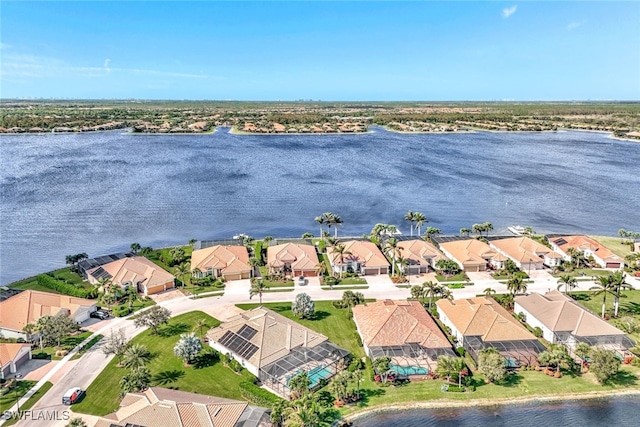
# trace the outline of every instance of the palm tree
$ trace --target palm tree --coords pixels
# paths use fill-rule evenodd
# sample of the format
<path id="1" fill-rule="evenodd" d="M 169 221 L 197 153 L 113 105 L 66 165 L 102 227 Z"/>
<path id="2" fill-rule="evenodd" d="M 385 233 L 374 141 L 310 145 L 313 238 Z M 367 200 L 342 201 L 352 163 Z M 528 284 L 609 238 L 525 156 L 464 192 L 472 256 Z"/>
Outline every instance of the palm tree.
<path id="1" fill-rule="evenodd" d="M 482 230 L 487 232 L 487 237 L 489 234 L 489 232 L 494 230 L 494 228 L 491 222 L 486 222 L 482 224 L 483 228 L 484 229 Z"/>
<path id="2" fill-rule="evenodd" d="M 73 418 L 64 426 L 67 427 L 87 427 L 87 425 L 85 421 L 81 418 Z"/>
<path id="3" fill-rule="evenodd" d="M 612 274 L 607 276 L 601 276 L 596 279 L 597 285 L 589 289 L 593 291 L 593 295 L 596 296 L 602 294 L 603 298 L 602 309 L 602 313 L 601 315 L 603 319 L 605 318 L 606 300 L 607 293 L 615 297 L 616 295 L 616 290 L 615 285 L 612 280 Z"/>
<path id="4" fill-rule="evenodd" d="M 139 243 L 135 242 L 130 245 L 131 252 L 134 254 L 138 254 L 141 248 L 141 246 Z"/>
<path id="5" fill-rule="evenodd" d="M 622 289 L 633 289 L 631 285 L 626 282 L 624 273 L 620 271 L 616 271 L 611 277 L 611 283 L 614 290 L 614 317 L 618 317 L 619 304 L 619 300 L 621 296 Z"/>
<path id="6" fill-rule="evenodd" d="M 319 263 L 315 265 L 315 271 L 318 276 L 322 276 L 326 275 L 328 270 L 327 266 L 325 262 L 319 262 Z"/>
<path id="7" fill-rule="evenodd" d="M 464 228 L 464 227 L 460 229 L 460 234 L 464 236 L 468 237 L 472 230 L 468 228 Z"/>
<path id="8" fill-rule="evenodd" d="M 471 227 L 472 232 L 478 234 L 476 235 L 481 236 L 484 229 L 482 224 L 473 224 L 472 229 Z"/>
<path id="9" fill-rule="evenodd" d="M 145 366 L 150 359 L 151 355 L 145 346 L 140 344 L 133 344 L 128 347 L 124 354 L 123 361 L 124 366 L 129 367 L 127 368 L 137 369 Z"/>
<path id="10" fill-rule="evenodd" d="M 262 304 L 262 297 L 264 290 L 265 292 L 266 286 L 263 280 L 261 279 L 255 279 L 251 284 L 249 295 L 251 300 L 253 296 L 257 295 L 259 296 L 260 304 Z"/>
<path id="11" fill-rule="evenodd" d="M 323 224 L 325 224 L 325 219 L 324 215 L 320 215 L 322 216 L 316 216 L 314 220 L 319 224 L 320 228 L 320 233 L 319 235 L 322 239 L 323 233 Z"/>
<path id="12" fill-rule="evenodd" d="M 440 293 L 441 300 L 442 299 L 449 300 L 453 300 L 454 298 L 452 291 L 448 288 L 446 287 L 442 287 Z"/>
<path id="13" fill-rule="evenodd" d="M 266 243 L 267 247 L 270 246 L 270 242 L 274 240 L 274 237 L 272 236 L 265 236 L 263 240 Z"/>
<path id="14" fill-rule="evenodd" d="M 564 294 L 568 294 L 569 290 L 574 288 L 577 287 L 577 280 L 572 275 L 568 274 L 562 274 L 558 280 L 558 285 L 557 289 L 560 290 L 560 288 L 564 286 Z"/>
<path id="15" fill-rule="evenodd" d="M 429 281 L 422 284 L 424 291 L 425 297 L 429 298 L 429 311 L 431 311 L 432 302 L 434 297 L 438 296 L 442 291 L 441 285 L 432 281 Z"/>
<path id="16" fill-rule="evenodd" d="M 397 239 L 392 237 L 392 238 L 388 239 L 385 245 L 385 249 L 389 252 L 390 252 L 392 259 L 392 276 L 395 276 L 395 268 L 396 258 L 398 254 L 400 248 L 399 248 Z"/>
<path id="17" fill-rule="evenodd" d="M 511 293 L 514 297 L 517 294 L 526 292 L 527 288 L 527 284 L 524 281 L 521 276 L 511 276 L 507 282 L 507 288 Z"/>
<path id="18" fill-rule="evenodd" d="M 343 221 L 339 215 L 333 215 L 332 220 L 332 222 L 335 228 L 334 229 L 334 233 L 335 231 L 334 237 L 337 238 L 338 230 L 338 225 L 342 225 L 343 223 Z"/>
<path id="19" fill-rule="evenodd" d="M 187 262 L 180 264 L 174 268 L 174 272 L 175 276 L 179 279 L 183 286 L 184 287 L 186 286 L 185 277 L 186 275 L 190 273 L 190 266 Z"/>
<path id="20" fill-rule="evenodd" d="M 346 255 L 351 255 L 351 252 L 347 251 L 344 245 L 342 244 L 338 244 L 333 248 L 334 254 L 334 258 L 333 260 L 335 265 L 336 259 L 340 258 L 339 259 L 340 263 L 340 278 L 344 277 L 343 276 L 343 272 L 344 268 L 343 269 L 344 257 Z"/>
<path id="21" fill-rule="evenodd" d="M 441 230 L 439 228 L 433 227 L 427 227 L 425 231 L 425 237 L 430 240 L 435 236 L 441 234 Z"/>
<path id="22" fill-rule="evenodd" d="M 429 222 L 425 215 L 419 212 L 415 212 L 414 215 L 414 220 L 416 223 L 417 235 L 419 236 L 421 233 L 421 228 L 424 224 Z"/>
<path id="23" fill-rule="evenodd" d="M 484 295 L 487 297 L 492 297 L 496 292 L 495 290 L 489 287 L 484 290 Z"/>
<path id="24" fill-rule="evenodd" d="M 410 210 L 405 214 L 404 219 L 410 222 L 411 231 L 410 232 L 411 238 L 413 235 L 413 224 L 415 220 L 415 216 L 414 212 Z"/>
<path id="25" fill-rule="evenodd" d="M 399 278 L 404 279 L 406 275 L 408 270 L 407 268 L 409 264 L 409 260 L 406 258 L 401 256 L 397 256 L 396 262 L 400 268 L 399 269 Z"/>
<path id="26" fill-rule="evenodd" d="M 200 334 L 201 338 L 203 336 L 203 332 L 202 332 L 204 328 L 208 327 L 206 320 L 202 318 L 199 318 L 194 325 L 194 330 L 198 330 Z"/>

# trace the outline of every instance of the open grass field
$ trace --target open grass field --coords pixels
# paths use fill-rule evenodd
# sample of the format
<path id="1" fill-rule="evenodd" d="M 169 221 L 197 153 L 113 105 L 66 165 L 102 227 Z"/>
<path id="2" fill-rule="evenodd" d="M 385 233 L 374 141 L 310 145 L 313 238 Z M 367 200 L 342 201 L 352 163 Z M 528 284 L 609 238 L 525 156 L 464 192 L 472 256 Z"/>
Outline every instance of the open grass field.
<path id="1" fill-rule="evenodd" d="M 620 237 L 594 236 L 589 236 L 600 243 L 608 248 L 615 253 L 623 258 L 631 253 L 631 249 L 629 245 L 622 244 Z"/>
<path id="2" fill-rule="evenodd" d="M 611 274 L 611 271 L 607 270 L 599 269 L 594 269 L 583 268 L 579 269 L 576 269 L 570 272 L 559 272 L 552 275 L 558 278 L 563 275 L 567 274 L 578 279 L 584 278 L 586 280 L 591 280 L 592 277 L 606 276 Z"/>
<path id="3" fill-rule="evenodd" d="M 194 324 L 199 319 L 206 319 L 208 327 L 214 327 L 220 324 L 218 320 L 202 312 L 196 311 L 172 318 L 167 325 L 160 328 L 158 335 L 152 335 L 150 330 L 145 331 L 133 339 L 132 343 L 145 345 L 152 355 L 152 359 L 147 365 L 152 374 L 152 385 L 233 399 L 241 399 L 239 387 L 240 382 L 253 378 L 246 370 L 240 376 L 224 366 L 221 361 L 208 357 L 202 357 L 193 366 L 185 367 L 182 361 L 173 354 L 173 349 L 181 334 L 193 331 Z M 77 412 L 103 416 L 116 410 L 119 404 L 120 380 L 128 369 L 116 366 L 118 360 L 114 358 L 87 389 L 87 393 L 83 401 L 72 407 Z"/>
<path id="4" fill-rule="evenodd" d="M 45 382 L 41 388 L 22 405 L 20 407 L 20 411 L 25 411 L 31 409 L 43 395 L 47 393 L 47 391 L 54 385 L 50 382 Z M 3 426 L 10 426 L 15 424 L 19 421 L 16 419 L 11 419 L 4 422 Z M 11 405 L 6 408 L 0 407 L 2 411 L 11 407 Z"/>

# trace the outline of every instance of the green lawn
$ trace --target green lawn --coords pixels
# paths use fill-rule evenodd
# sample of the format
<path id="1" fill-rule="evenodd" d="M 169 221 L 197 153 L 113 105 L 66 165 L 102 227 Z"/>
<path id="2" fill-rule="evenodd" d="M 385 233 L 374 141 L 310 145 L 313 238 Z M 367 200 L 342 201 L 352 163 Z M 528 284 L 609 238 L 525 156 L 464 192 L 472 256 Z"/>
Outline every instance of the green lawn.
<path id="1" fill-rule="evenodd" d="M 70 336 L 63 339 L 59 348 L 56 346 L 44 347 L 42 352 L 38 346 L 33 352 L 34 356 L 37 354 L 47 354 L 51 360 L 61 360 L 64 356 L 60 357 L 55 355 L 57 350 L 65 350 L 69 352 L 87 338 L 92 335 L 92 332 L 86 331 L 88 332 L 83 332 L 76 335 Z"/>
<path id="2" fill-rule="evenodd" d="M 59 269 L 51 272 L 55 279 L 75 285 L 79 285 L 86 288 L 92 286 L 87 282 L 85 282 L 79 274 L 72 272 L 70 267 Z M 40 285 L 37 283 L 36 276 L 26 278 L 9 284 L 8 287 L 17 289 L 41 291 L 59 294 L 61 293 L 51 289 Z"/>
<path id="3" fill-rule="evenodd" d="M 0 412 L 7 410 L 13 406 L 16 402 L 17 398 L 20 398 L 38 382 L 35 381 L 23 380 L 19 380 L 17 386 L 10 391 L 0 397 Z"/>
<path id="4" fill-rule="evenodd" d="M 640 290 L 628 290 L 623 292 L 620 299 L 619 316 L 631 315 L 637 318 L 640 316 Z M 571 292 L 571 295 L 582 305 L 600 317 L 602 310 L 602 295 L 593 297 L 590 292 Z M 605 313 L 613 318 L 614 306 L 614 299 L 611 295 L 607 295 L 606 300 L 606 308 Z M 635 342 L 640 343 L 640 333 L 628 334 Z M 616 321 L 612 318 L 609 322 L 615 325 Z"/>
<path id="5" fill-rule="evenodd" d="M 240 382 L 252 379 L 252 375 L 245 371 L 240 375 L 236 374 L 219 361 L 186 367 L 181 360 L 173 354 L 173 348 L 178 340 L 181 333 L 191 332 L 196 321 L 203 318 L 207 320 L 209 327 L 215 327 L 221 323 L 217 320 L 200 311 L 195 311 L 171 318 L 168 325 L 161 328 L 158 335 L 154 335 L 148 330 L 135 337 L 132 342 L 146 346 L 153 356 L 148 366 L 153 376 L 152 385 L 226 398 L 242 400 L 239 388 Z M 73 406 L 73 411 L 102 416 L 114 411 L 118 408 L 120 387 L 119 382 L 127 370 L 116 366 L 118 360 L 114 358 L 87 389 L 87 393 L 83 401 Z"/>
<path id="6" fill-rule="evenodd" d="M 594 236 L 588 236 L 605 246 L 612 251 L 623 258 L 631 253 L 631 249 L 629 245 L 622 245 L 620 237 Z"/>
<path id="7" fill-rule="evenodd" d="M 566 272 L 560 271 L 552 276 L 558 278 L 563 275 L 567 274 L 578 279 L 583 278 L 591 280 L 592 277 L 605 276 L 610 275 L 612 271 L 596 269 L 580 268 L 582 269 L 576 269 L 570 272 Z"/>
<path id="8" fill-rule="evenodd" d="M 361 284 L 367 284 L 367 282 L 364 278 L 358 277 L 347 277 L 349 278 L 344 278 L 339 281 L 338 285 Z"/>
<path id="9" fill-rule="evenodd" d="M 171 258 L 170 253 L 173 248 L 164 248 L 155 250 L 145 256 L 151 261 L 165 270 L 173 274 L 174 272 L 174 267 L 169 266 L 169 262 L 173 259 Z M 185 261 L 189 261 L 192 253 L 193 249 L 192 245 L 182 246 L 186 257 Z M 191 275 L 186 275 L 185 280 L 189 279 Z"/>
<path id="10" fill-rule="evenodd" d="M 364 350 L 360 344 L 354 321 L 350 318 L 348 310 L 344 309 L 337 309 L 332 305 L 331 301 L 315 301 L 316 319 L 314 320 L 299 319 L 292 314 L 290 302 L 276 303 L 266 303 L 262 305 L 286 317 L 297 321 L 303 325 L 328 337 L 330 341 L 350 351 L 356 357 L 364 357 Z M 259 306 L 259 304 L 251 303 L 253 304 L 236 304 L 240 308 L 246 310 Z"/>
<path id="11" fill-rule="evenodd" d="M 469 279 L 468 278 L 467 275 L 463 272 L 461 272 L 457 274 L 452 276 L 447 277 L 440 274 L 436 274 L 436 278 L 438 282 L 463 282 Z"/>
<path id="12" fill-rule="evenodd" d="M 24 411 L 28 410 L 33 407 L 42 396 L 48 392 L 48 390 L 54 385 L 50 382 L 45 382 L 41 388 L 22 405 L 20 406 L 20 410 Z M 16 419 L 6 420 L 3 426 L 10 426 L 15 424 L 19 421 Z"/>

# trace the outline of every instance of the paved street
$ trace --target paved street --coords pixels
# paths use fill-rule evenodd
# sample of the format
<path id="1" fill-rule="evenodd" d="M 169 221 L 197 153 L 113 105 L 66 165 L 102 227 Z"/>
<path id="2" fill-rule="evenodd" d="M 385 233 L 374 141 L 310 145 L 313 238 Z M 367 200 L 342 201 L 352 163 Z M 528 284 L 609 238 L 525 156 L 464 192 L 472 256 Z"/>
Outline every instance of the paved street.
<path id="1" fill-rule="evenodd" d="M 47 394 L 33 407 L 32 411 L 62 411 L 70 409 L 61 404 L 61 397 L 67 389 L 77 386 L 86 389 L 111 359 L 102 354 L 101 341 L 85 354 L 72 368 L 68 369 L 68 357 L 59 362 L 43 377 L 43 381 L 55 379 L 55 384 Z M 224 296 L 216 296 L 193 299 L 182 296 L 176 297 L 175 291 L 171 294 L 172 298 L 158 298 L 158 304 L 170 309 L 173 316 L 196 310 L 200 310 L 223 321 L 240 312 L 235 304 L 245 302 L 257 302 L 258 298 L 249 299 L 249 279 L 227 283 Z M 296 286 L 291 292 L 275 292 L 263 294 L 263 302 L 275 302 L 292 301 L 299 292 L 306 292 L 314 300 L 331 300 L 340 299 L 344 290 L 322 290 L 315 278 L 305 286 Z M 409 295 L 409 289 L 395 287 L 387 275 L 367 277 L 369 288 L 361 290 L 366 298 L 379 299 L 406 299 Z M 486 288 L 492 288 L 498 293 L 506 293 L 506 285 L 490 278 L 489 273 L 470 273 L 470 278 L 474 285 L 452 290 L 455 298 L 469 298 L 484 293 Z M 124 327 L 127 337 L 132 338 L 144 329 L 135 328 L 131 320 L 116 318 L 103 321 L 92 325 L 91 329 L 106 336 L 111 330 Z M 531 275 L 534 282 L 528 284 L 528 292 L 537 292 L 544 293 L 557 287 L 557 280 L 544 271 L 535 271 Z M 16 424 L 22 427 L 42 427 L 47 426 L 64 427 L 66 421 L 46 422 L 41 420 L 25 421 Z M 578 287 L 574 290 L 586 290 L 595 285 L 592 280 L 578 282 Z M 635 289 L 640 289 L 640 279 L 627 276 L 627 280 Z M 89 426 L 94 424 L 96 418 L 84 416 Z M 423 283 L 417 278 L 412 276 L 411 284 Z"/>

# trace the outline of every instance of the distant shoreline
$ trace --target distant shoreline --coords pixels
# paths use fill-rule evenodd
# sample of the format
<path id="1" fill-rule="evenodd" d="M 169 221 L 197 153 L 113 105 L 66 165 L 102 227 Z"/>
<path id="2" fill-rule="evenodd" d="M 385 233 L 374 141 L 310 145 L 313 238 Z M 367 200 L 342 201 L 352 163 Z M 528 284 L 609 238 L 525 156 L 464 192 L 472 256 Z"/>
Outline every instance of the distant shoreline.
<path id="1" fill-rule="evenodd" d="M 435 409 L 469 407 L 485 407 L 502 406 L 524 404 L 536 402 L 548 402 L 592 400 L 610 397 L 631 396 L 640 396 L 640 389 L 628 389 L 630 390 L 607 391 L 601 391 L 581 393 L 538 395 L 512 398 L 490 399 L 486 398 L 467 400 L 452 400 L 422 401 L 412 402 L 400 405 L 380 405 L 360 410 L 344 416 L 341 420 L 333 425 L 338 425 L 342 422 L 352 422 L 365 416 L 373 414 L 388 412 L 396 412 L 411 409 Z"/>

